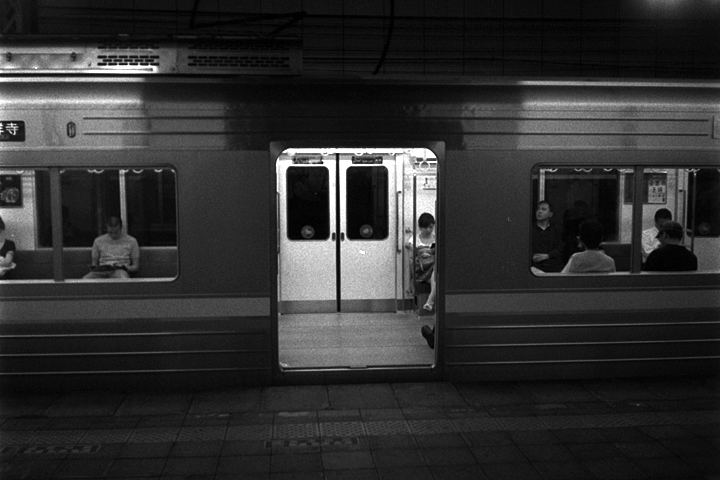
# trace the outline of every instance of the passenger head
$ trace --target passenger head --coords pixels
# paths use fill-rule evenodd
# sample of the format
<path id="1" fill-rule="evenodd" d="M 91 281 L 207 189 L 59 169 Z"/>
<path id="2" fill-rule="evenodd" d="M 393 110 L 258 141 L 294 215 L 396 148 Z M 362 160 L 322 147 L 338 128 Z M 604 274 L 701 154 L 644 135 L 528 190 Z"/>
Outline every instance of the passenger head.
<path id="1" fill-rule="evenodd" d="M 659 228 L 659 232 L 657 238 L 663 243 L 679 243 L 683 240 L 684 234 L 684 230 L 681 224 L 675 221 L 669 220 L 663 223 Z"/>
<path id="2" fill-rule="evenodd" d="M 543 221 L 548 220 L 552 217 L 553 213 L 553 208 L 549 201 L 542 200 L 538 202 L 536 210 L 536 221 Z"/>
<path id="3" fill-rule="evenodd" d="M 672 220 L 672 215 L 670 211 L 666 208 L 662 208 L 657 210 L 654 216 L 655 226 L 659 230 L 661 225 L 667 221 Z"/>
<path id="4" fill-rule="evenodd" d="M 579 234 L 580 240 L 587 249 L 591 249 L 593 250 L 598 249 L 603 239 L 603 226 L 598 220 L 586 220 L 581 223 L 579 229 Z"/>
<path id="5" fill-rule="evenodd" d="M 107 232 L 110 237 L 114 239 L 118 239 L 122 234 L 122 226 L 123 226 L 121 218 L 113 216 L 108 218 L 106 222 L 106 226 Z"/>
<path id="6" fill-rule="evenodd" d="M 418 226 L 422 229 L 427 229 L 432 230 L 436 223 L 434 218 L 432 214 L 426 212 L 421 214 L 418 220 Z"/>

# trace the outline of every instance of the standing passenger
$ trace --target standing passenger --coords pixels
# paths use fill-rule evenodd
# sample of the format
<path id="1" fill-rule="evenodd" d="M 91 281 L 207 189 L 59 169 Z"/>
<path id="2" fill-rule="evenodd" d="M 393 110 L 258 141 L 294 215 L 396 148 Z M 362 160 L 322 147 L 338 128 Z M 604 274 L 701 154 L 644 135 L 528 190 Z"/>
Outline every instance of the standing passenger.
<path id="1" fill-rule="evenodd" d="M 16 249 L 15 243 L 12 241 L 6 238 L 5 227 L 4 221 L 0 217 L 0 278 L 5 277 L 8 272 L 15 268 L 14 258 Z"/>
<path id="2" fill-rule="evenodd" d="M 646 261 L 644 269 L 647 271 L 696 271 L 698 267 L 697 257 L 683 245 L 684 230 L 680 223 L 673 221 L 667 221 L 660 226 L 658 237 L 661 246 L 651 252 Z"/>
<path id="3" fill-rule="evenodd" d="M 538 203 L 535 216 L 536 220 L 532 228 L 532 265 L 542 271 L 547 272 L 560 272 L 564 267 L 562 248 L 562 235 L 560 229 L 549 221 L 553 215 L 553 210 L 552 205 L 547 201 L 543 200 Z"/>
<path id="4" fill-rule="evenodd" d="M 661 226 L 666 222 L 672 220 L 672 213 L 666 208 L 662 208 L 657 210 L 654 216 L 654 226 L 642 232 L 642 250 L 643 262 L 645 262 L 651 252 L 660 246 L 660 242 L 657 237 Z"/>
<path id="5" fill-rule="evenodd" d="M 581 252 L 573 254 L 570 258 L 562 273 L 588 273 L 592 272 L 609 273 L 616 271 L 615 263 L 613 259 L 600 250 L 600 245 L 603 239 L 603 228 L 601 223 L 596 220 L 586 220 L 580 224 L 579 233 L 580 246 L 586 249 Z"/>

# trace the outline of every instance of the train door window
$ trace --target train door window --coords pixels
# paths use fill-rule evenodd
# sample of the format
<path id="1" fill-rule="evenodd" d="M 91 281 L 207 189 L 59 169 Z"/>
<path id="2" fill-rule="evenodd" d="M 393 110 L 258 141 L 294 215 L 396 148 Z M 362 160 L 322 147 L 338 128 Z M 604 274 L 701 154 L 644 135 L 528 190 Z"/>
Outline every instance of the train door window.
<path id="1" fill-rule="evenodd" d="M 347 223 L 347 235 L 349 239 L 358 240 L 385 239 L 388 235 L 388 169 L 384 166 L 356 166 L 346 169 Z"/>
<path id="2" fill-rule="evenodd" d="M 0 232 L 0 281 L 35 280 L 53 280 L 53 265 L 52 250 L 43 247 L 43 239 L 52 238 L 52 225 L 41 222 L 39 213 L 50 211 L 50 172 L 46 169 L 24 170 L 0 169 L 0 216 L 5 227 L 4 232 Z M 7 254 L 14 249 L 12 255 Z"/>
<path id="3" fill-rule="evenodd" d="M 545 166 L 536 168 L 533 172 L 533 187 L 532 234 L 530 258 L 531 270 L 538 275 L 563 272 L 568 273 L 596 273 L 629 272 L 631 267 L 633 202 L 625 202 L 627 185 L 626 178 L 633 170 L 606 166 L 576 168 Z M 583 255 L 586 265 L 579 266 L 581 258 L 569 264 L 572 256 L 588 249 L 595 250 L 599 248 L 613 260 L 609 260 L 603 255 Z M 593 243 L 586 246 L 580 238 L 580 224 L 588 222 L 586 243 Z"/>
<path id="4" fill-rule="evenodd" d="M 287 235 L 290 240 L 323 240 L 328 239 L 330 234 L 329 189 L 329 175 L 328 168 L 322 165 L 304 166 L 290 166 L 286 171 L 287 193 Z"/>

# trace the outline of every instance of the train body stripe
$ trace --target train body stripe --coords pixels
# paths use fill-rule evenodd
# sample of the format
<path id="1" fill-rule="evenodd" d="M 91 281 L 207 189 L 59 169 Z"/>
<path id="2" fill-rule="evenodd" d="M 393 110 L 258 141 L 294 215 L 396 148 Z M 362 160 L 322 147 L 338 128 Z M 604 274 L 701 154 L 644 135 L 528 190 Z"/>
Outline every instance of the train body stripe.
<path id="1" fill-rule="evenodd" d="M 270 315 L 270 299 L 266 297 L 258 298 L 172 298 L 142 299 L 88 299 L 33 301 L 0 301 L 0 318 L 3 323 L 19 322 L 26 323 L 70 320 L 75 321 L 96 321 L 141 318 L 155 318 L 194 319 L 206 317 L 261 317 Z"/>
<path id="2" fill-rule="evenodd" d="M 545 292 L 540 292 L 451 294 L 445 296 L 445 313 L 519 314 L 577 313 L 587 311 L 618 311 L 679 310 L 703 308 L 720 308 L 720 293 L 715 288 L 705 290 L 668 290 L 661 292 L 648 290 L 640 291 Z"/>

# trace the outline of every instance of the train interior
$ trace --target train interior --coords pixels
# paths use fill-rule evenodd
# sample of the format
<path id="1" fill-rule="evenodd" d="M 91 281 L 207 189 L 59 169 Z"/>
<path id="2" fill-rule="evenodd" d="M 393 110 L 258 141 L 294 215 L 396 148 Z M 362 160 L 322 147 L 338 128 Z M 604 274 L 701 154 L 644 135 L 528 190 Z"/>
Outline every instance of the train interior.
<path id="1" fill-rule="evenodd" d="M 415 257 L 419 216 L 426 212 L 436 218 L 437 188 L 437 159 L 429 149 L 375 148 L 304 148 L 284 150 L 277 160 L 278 302 L 279 362 L 283 369 L 370 368 L 413 366 L 431 366 L 435 360 L 434 352 L 421 334 L 421 326 L 435 324 L 435 309 L 426 308 L 431 289 L 430 281 L 417 281 Z"/>

